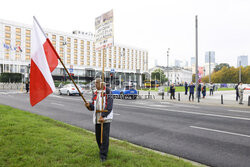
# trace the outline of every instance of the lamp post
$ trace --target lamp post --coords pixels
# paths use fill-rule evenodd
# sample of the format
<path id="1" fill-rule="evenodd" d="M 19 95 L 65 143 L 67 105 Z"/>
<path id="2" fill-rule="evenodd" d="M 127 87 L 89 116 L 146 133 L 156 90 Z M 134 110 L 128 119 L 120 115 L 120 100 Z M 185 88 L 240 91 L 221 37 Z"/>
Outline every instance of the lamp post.
<path id="1" fill-rule="evenodd" d="M 167 85 L 167 95 L 170 95 L 168 93 L 169 79 L 169 54 L 170 48 L 168 48 L 167 55 L 167 80 L 168 78 Z"/>
<path id="2" fill-rule="evenodd" d="M 241 82 L 241 61 L 239 61 L 239 82 Z"/>

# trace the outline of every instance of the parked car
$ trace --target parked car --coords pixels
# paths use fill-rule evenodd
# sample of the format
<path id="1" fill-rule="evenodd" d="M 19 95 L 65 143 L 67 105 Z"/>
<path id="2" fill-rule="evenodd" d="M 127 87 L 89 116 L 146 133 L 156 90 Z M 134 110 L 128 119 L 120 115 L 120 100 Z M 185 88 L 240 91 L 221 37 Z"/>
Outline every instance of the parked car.
<path id="1" fill-rule="evenodd" d="M 138 94 L 137 90 L 132 87 L 132 88 L 128 86 L 124 87 L 126 88 L 120 89 L 112 90 L 112 93 L 114 97 L 114 98 L 129 99 L 127 98 L 136 99 Z"/>
<path id="2" fill-rule="evenodd" d="M 59 92 L 60 95 L 65 94 L 69 96 L 72 95 L 79 95 L 79 93 L 75 86 L 73 85 L 75 84 L 66 84 L 68 85 L 64 85 L 61 89 L 60 87 Z M 81 92 L 82 94 L 84 89 L 79 85 L 77 85 L 77 86 Z"/>

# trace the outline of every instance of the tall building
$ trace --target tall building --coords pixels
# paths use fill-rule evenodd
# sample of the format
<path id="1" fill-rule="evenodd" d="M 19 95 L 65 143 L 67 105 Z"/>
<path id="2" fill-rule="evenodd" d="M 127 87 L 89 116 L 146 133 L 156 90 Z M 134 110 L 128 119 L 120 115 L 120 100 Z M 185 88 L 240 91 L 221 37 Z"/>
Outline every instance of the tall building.
<path id="1" fill-rule="evenodd" d="M 191 66 L 195 65 L 196 61 L 196 58 L 195 57 L 191 57 Z"/>
<path id="2" fill-rule="evenodd" d="M 48 29 L 44 29 L 45 33 L 51 41 L 54 47 L 65 64 L 67 68 L 70 68 L 73 74 L 83 80 L 92 80 L 98 72 L 102 71 L 103 53 L 102 51 L 95 51 L 94 33 L 78 31 L 73 31 L 73 33 L 67 33 Z M 26 73 L 28 64 L 30 64 L 31 52 L 31 42 L 32 26 L 4 20 L 0 20 L 0 72 L 13 72 L 25 74 Z M 142 73 L 148 72 L 148 51 L 132 47 L 128 47 L 121 45 L 116 45 L 106 49 L 104 58 L 106 78 L 109 78 L 111 71 L 115 72 L 114 78 L 119 78 L 119 75 L 127 81 L 129 77 L 136 81 L 140 80 Z M 52 73 L 54 79 L 62 79 L 65 74 L 63 67 L 59 61 L 58 67 Z"/>
<path id="3" fill-rule="evenodd" d="M 209 63 L 209 56 L 210 58 L 210 63 L 215 63 L 215 52 L 213 51 L 209 51 L 205 53 L 205 63 Z"/>
<path id="4" fill-rule="evenodd" d="M 204 76 L 209 75 L 209 70 L 211 75 L 212 73 L 213 72 L 216 65 L 215 58 L 215 52 L 213 51 L 208 51 L 206 52 L 205 53 L 205 63 L 203 71 L 204 71 Z"/>
<path id="5" fill-rule="evenodd" d="M 243 66 L 244 67 L 248 66 L 248 55 L 240 55 L 242 56 L 238 56 L 237 61 L 237 67 Z"/>

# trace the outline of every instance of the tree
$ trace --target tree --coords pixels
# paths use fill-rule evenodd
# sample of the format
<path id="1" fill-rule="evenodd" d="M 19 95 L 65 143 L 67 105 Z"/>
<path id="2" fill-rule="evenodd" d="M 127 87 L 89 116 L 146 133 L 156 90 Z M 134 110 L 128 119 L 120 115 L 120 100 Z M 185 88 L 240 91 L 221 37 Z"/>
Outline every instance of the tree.
<path id="1" fill-rule="evenodd" d="M 169 80 L 167 79 L 165 74 L 164 74 L 163 70 L 159 69 L 155 69 L 151 74 L 151 80 L 155 80 L 155 79 L 161 82 L 161 84 L 163 84 L 167 81 Z"/>
<path id="2" fill-rule="evenodd" d="M 222 63 L 220 64 L 215 66 L 214 72 L 215 71 L 216 72 L 222 69 L 223 67 L 230 68 L 229 64 L 227 63 Z"/>

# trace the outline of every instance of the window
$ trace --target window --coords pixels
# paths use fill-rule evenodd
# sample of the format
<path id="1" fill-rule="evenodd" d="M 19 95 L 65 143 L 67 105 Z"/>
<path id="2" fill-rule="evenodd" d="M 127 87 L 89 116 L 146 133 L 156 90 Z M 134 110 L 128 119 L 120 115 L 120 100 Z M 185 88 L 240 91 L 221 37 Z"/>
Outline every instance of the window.
<path id="1" fill-rule="evenodd" d="M 9 33 L 5 33 L 5 38 L 11 38 L 11 34 Z"/>
<path id="2" fill-rule="evenodd" d="M 67 38 L 67 42 L 71 42 L 71 38 Z"/>
<path id="3" fill-rule="evenodd" d="M 30 36 L 31 35 L 31 31 L 30 30 L 26 30 L 26 36 Z"/>
<path id="4" fill-rule="evenodd" d="M 10 45 L 11 41 L 7 39 L 6 38 L 5 43 L 8 45 Z"/>
<path id="5" fill-rule="evenodd" d="M 56 35 L 52 35 L 52 40 L 56 40 Z"/>
<path id="6" fill-rule="evenodd" d="M 5 26 L 5 31 L 11 31 L 11 27 L 9 26 Z"/>
<path id="7" fill-rule="evenodd" d="M 26 45 L 26 47 L 30 47 L 30 43 L 26 43 L 25 47 Z M 21 44 L 16 44 L 19 45 Z"/>
<path id="8" fill-rule="evenodd" d="M 20 28 L 16 28 L 16 34 L 20 34 L 21 33 L 21 29 Z"/>
<path id="9" fill-rule="evenodd" d="M 16 39 L 19 40 L 21 40 L 21 35 L 16 35 Z"/>
<path id="10" fill-rule="evenodd" d="M 26 36 L 26 41 L 30 41 L 30 37 L 28 36 Z"/>

